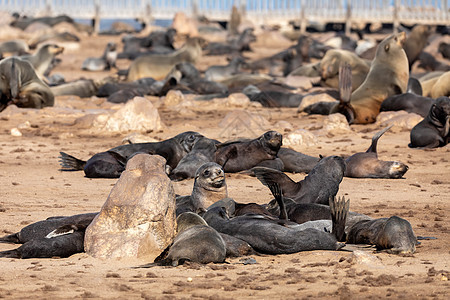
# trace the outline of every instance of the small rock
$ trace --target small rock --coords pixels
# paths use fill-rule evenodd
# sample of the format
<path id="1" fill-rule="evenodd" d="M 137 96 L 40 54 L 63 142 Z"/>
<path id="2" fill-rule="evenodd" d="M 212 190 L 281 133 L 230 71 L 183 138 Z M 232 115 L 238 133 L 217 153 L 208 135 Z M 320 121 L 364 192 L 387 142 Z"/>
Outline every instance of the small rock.
<path id="1" fill-rule="evenodd" d="M 351 131 L 351 129 L 344 115 L 343 115 L 339 113 L 335 113 L 328 116 L 327 117 L 323 122 L 323 127 L 322 132 L 326 134 L 330 133 L 335 134 L 347 133 Z"/>
<path id="2" fill-rule="evenodd" d="M 298 129 L 293 132 L 283 136 L 283 145 L 286 146 L 309 146 L 313 145 L 317 143 L 317 138 L 314 134 L 307 130 L 303 129 Z"/>
<path id="3" fill-rule="evenodd" d="M 19 137 L 23 135 L 22 134 L 18 128 L 13 128 L 10 130 L 10 134 L 13 136 Z"/>
<path id="4" fill-rule="evenodd" d="M 31 125 L 29 121 L 26 121 L 26 122 L 19 124 L 17 128 L 20 129 L 27 129 L 31 127 Z"/>
<path id="5" fill-rule="evenodd" d="M 352 263 L 361 264 L 377 268 L 383 267 L 383 264 L 379 258 L 367 252 L 358 250 L 354 250 L 352 254 L 351 261 Z"/>
<path id="6" fill-rule="evenodd" d="M 321 93 L 321 94 L 312 95 L 308 95 L 304 97 L 303 97 L 302 101 L 299 106 L 297 110 L 298 112 L 302 112 L 307 106 L 320 102 L 335 102 L 337 103 L 338 101 L 329 95 L 325 93 Z"/>
<path id="7" fill-rule="evenodd" d="M 223 120 L 219 123 L 218 127 L 222 129 L 220 135 L 224 137 L 229 137 L 236 136 L 240 137 L 247 136 L 256 136 L 261 134 L 270 128 L 270 123 L 262 116 L 256 113 L 251 113 L 247 111 L 241 110 L 235 110 L 235 111 L 228 113 Z"/>
<path id="8" fill-rule="evenodd" d="M 170 90 L 165 97 L 162 98 L 162 105 L 167 107 L 174 106 L 181 104 L 185 99 L 185 97 L 180 91 L 176 90 Z"/>
<path id="9" fill-rule="evenodd" d="M 376 124 L 385 127 L 392 124 L 395 125 L 390 129 L 394 132 L 405 131 L 405 130 L 409 131 L 416 125 L 423 120 L 423 117 L 417 114 L 413 113 L 409 113 L 405 111 L 388 111 L 386 112 L 381 112 L 377 117 Z"/>

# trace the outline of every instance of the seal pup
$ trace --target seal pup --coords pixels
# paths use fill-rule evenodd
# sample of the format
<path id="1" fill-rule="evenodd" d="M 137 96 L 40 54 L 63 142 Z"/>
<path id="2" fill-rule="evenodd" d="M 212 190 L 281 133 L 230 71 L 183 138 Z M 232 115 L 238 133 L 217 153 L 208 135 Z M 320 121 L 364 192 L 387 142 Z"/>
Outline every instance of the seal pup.
<path id="1" fill-rule="evenodd" d="M 207 224 L 203 218 L 196 214 L 191 212 L 187 212 L 180 214 L 177 218 L 177 234 L 172 244 L 167 247 L 152 263 L 140 266 L 137 268 L 146 268 L 160 265 L 169 266 L 175 266 L 182 265 L 185 261 L 195 262 L 203 264 L 214 263 L 224 263 L 226 256 L 226 245 L 220 234 L 214 229 Z"/>
<path id="2" fill-rule="evenodd" d="M 339 243 L 335 235 L 329 233 L 322 230 L 311 228 L 300 227 L 300 225 L 292 225 L 280 224 L 278 220 L 274 220 L 261 215 L 249 214 L 230 218 L 223 207 L 218 206 L 208 210 L 203 217 L 207 223 L 218 231 L 222 233 L 228 234 L 245 241 L 257 252 L 265 254 L 288 254 L 302 251 L 321 250 L 339 250 L 343 245 Z M 345 220 L 337 218 L 337 226 L 341 228 L 345 227 Z M 343 212 L 336 215 L 340 217 L 347 214 Z"/>
<path id="3" fill-rule="evenodd" d="M 377 150 L 377 146 L 378 140 L 384 133 L 390 129 L 393 125 L 391 125 L 376 133 L 373 137 L 371 144 L 367 151 L 354 154 L 346 159 L 346 168 L 344 176 L 356 178 L 385 178 L 400 179 L 407 171 L 409 166 L 397 161 L 383 161 L 378 159 Z"/>
<path id="4" fill-rule="evenodd" d="M 261 136 L 253 140 L 225 142 L 226 143 L 217 144 L 217 149 L 215 153 L 215 162 L 222 166 L 225 172 L 237 172 L 250 169 L 265 160 L 275 159 L 278 152 L 282 144 L 282 135 L 275 131 L 268 131 Z"/>
<path id="5" fill-rule="evenodd" d="M 193 189 L 191 195 L 185 196 L 178 196 L 176 199 L 176 214 L 179 215 L 184 212 L 190 211 L 199 214 L 205 212 L 207 203 L 213 203 L 228 197 L 226 181 L 225 180 L 225 174 L 221 166 L 213 162 L 209 162 L 204 164 L 196 171 Z"/>
<path id="6" fill-rule="evenodd" d="M 88 160 L 84 161 L 60 151 L 60 156 L 61 170 L 69 171 L 84 170 L 86 177 L 91 178 L 118 178 L 125 169 L 126 163 L 134 154 L 139 153 L 158 154 L 165 158 L 168 166 L 172 169 L 176 167 L 179 162 L 192 148 L 198 139 L 202 135 L 196 132 L 188 131 L 179 134 L 169 139 L 159 142 L 140 143 L 123 145 L 116 147 L 104 152 L 97 153 Z"/>
<path id="7" fill-rule="evenodd" d="M 185 44 L 180 49 L 168 54 L 151 54 L 141 55 L 132 62 L 128 70 L 127 81 L 132 81 L 146 77 L 151 77 L 157 80 L 165 78 L 175 65 L 182 62 L 188 62 L 195 63 L 200 57 L 202 53 L 202 47 L 205 42 L 202 38 L 188 38 Z"/>
<path id="8" fill-rule="evenodd" d="M 284 196 L 292 199 L 298 203 L 315 203 L 329 205 L 329 197 L 335 197 L 339 189 L 339 185 L 343 178 L 346 167 L 344 160 L 338 156 L 330 156 L 321 159 L 317 164 L 305 178 L 299 182 L 295 182 L 284 173 L 276 170 L 260 167 L 256 167 L 252 169 L 255 175 L 262 184 L 268 186 L 273 183 L 279 184 Z"/>
<path id="9" fill-rule="evenodd" d="M 450 43 L 442 42 L 441 42 L 438 47 L 438 51 L 441 53 L 444 58 L 449 59 L 450 59 Z"/>
<path id="10" fill-rule="evenodd" d="M 380 110 L 381 103 L 389 96 L 406 92 L 409 75 L 408 59 L 402 46 L 407 36 L 403 31 L 402 33 L 394 34 L 386 38 L 378 45 L 375 57 L 366 78 L 359 88 L 352 93 L 350 97 L 346 96 L 341 98 L 340 102 L 332 107 L 330 113 L 340 112 L 345 115 L 350 124 L 365 124 L 375 122 Z M 349 81 L 351 85 L 350 67 L 341 67 L 342 72 L 343 70 L 342 79 L 346 84 L 340 84 L 340 90 L 347 90 Z M 343 92 L 344 96 L 349 93 Z"/>
<path id="11" fill-rule="evenodd" d="M 261 103 L 265 107 L 298 107 L 302 101 L 304 96 L 300 94 L 278 91 L 272 90 L 268 90 L 262 91 L 254 85 L 250 85 L 245 87 L 242 92 L 252 101 Z"/>
<path id="12" fill-rule="evenodd" d="M 175 169 L 173 169 L 169 176 L 170 179 L 176 181 L 196 177 L 196 173 L 199 167 L 206 163 L 214 161 L 214 156 L 216 149 L 216 145 L 220 143 L 219 141 L 205 137 L 200 137 L 193 147 L 191 151 L 187 155 L 182 158 L 178 164 Z"/>
<path id="13" fill-rule="evenodd" d="M 442 147 L 448 144 L 450 137 L 450 98 L 446 97 L 439 97 L 432 105 L 427 116 L 411 130 L 410 137 L 411 142 L 408 146 L 412 148 L 420 147 L 421 148 L 431 148 Z"/>
<path id="14" fill-rule="evenodd" d="M 241 57 L 234 57 L 229 63 L 228 65 L 224 66 L 212 66 L 208 68 L 205 72 L 205 79 L 211 81 L 217 81 L 219 82 L 224 79 L 229 77 L 230 76 L 239 73 L 241 65 L 245 62 L 243 58 Z"/>
<path id="15" fill-rule="evenodd" d="M 55 59 L 57 55 L 63 53 L 64 48 L 59 46 L 55 44 L 47 44 L 40 47 L 33 55 L 27 55 L 19 57 L 23 60 L 30 62 L 39 76 L 46 76 L 50 73 L 52 64 Z"/>
<path id="16" fill-rule="evenodd" d="M 10 57 L 0 61 L 0 111 L 10 104 L 14 104 L 19 107 L 28 108 L 41 108 L 54 105 L 54 95 L 50 89 L 37 75 L 32 65 L 28 62 L 16 57 Z"/>
<path id="17" fill-rule="evenodd" d="M 116 68 L 117 50 L 117 44 L 112 42 L 108 42 L 102 56 L 98 58 L 94 58 L 90 57 L 83 61 L 82 66 L 82 70 L 93 71 L 98 71 L 109 70 L 112 68 Z"/>
<path id="18" fill-rule="evenodd" d="M 88 213 L 65 217 L 51 217 L 45 220 L 31 224 L 25 227 L 19 232 L 0 238 L 0 242 L 7 243 L 24 244 L 16 249 L 0 252 L 0 257 L 19 258 L 40 258 L 63 257 L 67 257 L 77 253 L 84 252 L 84 235 L 86 227 L 92 222 L 97 213 Z"/>

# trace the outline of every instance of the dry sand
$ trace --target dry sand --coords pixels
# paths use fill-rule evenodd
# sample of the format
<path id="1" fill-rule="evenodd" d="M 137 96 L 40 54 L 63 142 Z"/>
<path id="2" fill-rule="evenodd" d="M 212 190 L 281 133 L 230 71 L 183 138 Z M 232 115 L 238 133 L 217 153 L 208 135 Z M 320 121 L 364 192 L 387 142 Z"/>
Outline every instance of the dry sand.
<path id="1" fill-rule="evenodd" d="M 386 298 L 420 299 L 425 298 L 448 299 L 450 263 L 449 233 L 450 189 L 450 146 L 431 150 L 408 149 L 409 132 L 405 130 L 393 130 L 382 137 L 379 143 L 379 155 L 382 160 L 399 160 L 410 166 L 403 180 L 344 178 L 338 194 L 351 198 L 351 210 L 377 217 L 400 216 L 410 221 L 417 236 L 436 236 L 437 240 L 424 240 L 412 256 L 400 256 L 364 249 L 369 258 L 359 257 L 347 251 L 316 251 L 274 256 L 252 256 L 257 263 L 244 266 L 239 258 L 227 260 L 228 264 L 189 264 L 174 268 L 130 269 L 143 262 L 127 260 L 99 260 L 82 253 L 63 259 L 0 259 L 0 298 L 15 299 L 60 299 L 77 298 L 160 299 L 164 298 L 257 299 L 341 298 L 345 299 Z M 59 172 L 58 153 L 63 151 L 85 159 L 97 152 L 119 145 L 128 133 L 115 134 L 72 127 L 74 119 L 86 113 L 87 108 L 100 108 L 100 99 L 79 99 L 70 96 L 56 98 L 56 107 L 39 111 L 23 110 L 11 116 L 0 114 L 0 234 L 4 235 L 18 231 L 26 225 L 49 217 L 99 211 L 117 179 L 87 179 L 82 172 Z M 145 134 L 150 138 L 165 139 L 187 130 L 196 130 L 211 138 L 225 139 L 218 124 L 232 108 L 214 108 L 202 104 L 185 112 L 168 109 L 160 109 L 161 120 L 166 126 L 164 130 Z M 312 155 L 348 155 L 368 149 L 370 138 L 381 126 L 373 125 L 351 125 L 351 132 L 337 135 L 319 135 L 319 130 L 310 130 L 319 138 L 315 145 L 296 147 L 297 151 Z M 100 78 L 113 72 L 88 73 L 80 71 L 81 62 L 88 56 L 100 56 L 106 43 L 111 40 L 119 41 L 120 37 L 83 38 L 80 51 L 62 54 L 63 63 L 52 73 L 63 73 L 68 81 L 79 77 Z M 256 178 L 240 174 L 227 174 L 229 196 L 240 202 L 266 203 L 272 198 L 270 192 Z M 326 117 L 297 114 L 296 109 L 271 109 L 254 107 L 249 110 L 264 116 L 273 125 L 282 120 L 290 122 L 294 128 L 319 128 Z M 174 183 L 176 193 L 185 195 L 190 193 L 193 179 Z M 27 121 L 31 126 L 22 130 L 22 137 L 11 136 L 10 130 Z M 210 63 L 225 63 L 225 57 L 203 58 L 199 65 L 203 68 Z M 16 245 L 0 244 L 0 251 L 14 249 Z M 289 174 L 296 180 L 301 180 L 306 174 Z M 119 66 L 125 67 L 129 62 L 120 60 Z"/>

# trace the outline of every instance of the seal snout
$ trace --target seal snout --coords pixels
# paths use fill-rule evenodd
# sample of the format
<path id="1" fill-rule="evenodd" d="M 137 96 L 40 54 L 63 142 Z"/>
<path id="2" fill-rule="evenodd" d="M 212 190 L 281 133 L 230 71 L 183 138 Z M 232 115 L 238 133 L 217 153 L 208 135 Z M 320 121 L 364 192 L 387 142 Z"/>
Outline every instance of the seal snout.
<path id="1" fill-rule="evenodd" d="M 408 171 L 409 167 L 406 165 L 400 162 L 396 161 L 394 161 L 390 167 L 389 170 L 389 174 L 391 178 L 402 178 L 403 175 Z"/>
<path id="2" fill-rule="evenodd" d="M 406 33 L 404 32 L 400 32 L 402 33 L 398 33 L 396 37 L 397 43 L 398 45 L 403 46 L 403 45 L 406 40 Z"/>

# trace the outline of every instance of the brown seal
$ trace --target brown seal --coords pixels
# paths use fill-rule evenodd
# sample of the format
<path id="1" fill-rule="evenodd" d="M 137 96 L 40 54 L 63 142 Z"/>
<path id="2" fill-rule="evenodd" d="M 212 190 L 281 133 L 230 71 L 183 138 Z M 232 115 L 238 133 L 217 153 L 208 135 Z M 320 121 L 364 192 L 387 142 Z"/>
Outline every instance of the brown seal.
<path id="1" fill-rule="evenodd" d="M 0 63 L 0 109 L 1 112 L 7 105 L 12 104 L 25 108 L 41 108 L 54 105 L 54 96 L 50 89 L 37 75 L 32 65 L 28 62 L 15 57 L 11 57 L 2 60 Z"/>
<path id="2" fill-rule="evenodd" d="M 402 177 L 408 169 L 408 166 L 398 161 L 383 161 L 378 159 L 377 150 L 377 143 L 379 138 L 394 125 L 391 125 L 378 132 L 373 136 L 371 145 L 366 152 L 357 153 L 346 159 L 346 168 L 345 175 L 346 177 L 363 178 L 393 178 L 397 179 Z"/>
<path id="3" fill-rule="evenodd" d="M 394 34 L 384 39 L 378 46 L 375 59 L 373 60 L 368 74 L 365 80 L 358 89 L 355 90 L 351 95 L 350 101 L 344 98 L 340 103 L 333 108 L 331 112 L 341 112 L 346 116 L 349 123 L 364 124 L 375 122 L 380 110 L 381 103 L 389 96 L 406 92 L 409 76 L 408 59 L 402 47 L 407 34 L 403 33 Z"/>
<path id="4" fill-rule="evenodd" d="M 183 62 L 188 62 L 195 63 L 200 57 L 202 53 L 202 47 L 206 41 L 200 38 L 188 38 L 183 47 L 169 54 L 151 54 L 141 55 L 132 62 L 128 70 L 127 81 L 132 81 L 146 77 L 151 77 L 157 80 L 164 79 L 176 64 Z"/>
<path id="5" fill-rule="evenodd" d="M 213 262 L 216 263 L 224 263 L 226 256 L 226 245 L 220 234 L 214 229 L 207 224 L 203 218 L 196 214 L 191 212 L 185 212 L 177 217 L 177 234 L 172 244 L 167 247 L 152 263 L 140 266 L 141 268 L 145 268 L 160 265 L 175 266 L 180 265 L 187 261 L 205 264 Z"/>
<path id="6" fill-rule="evenodd" d="M 408 37 L 404 43 L 403 48 L 407 56 L 409 63 L 410 68 L 417 59 L 418 59 L 420 54 L 427 45 L 428 38 L 434 31 L 435 27 L 428 25 L 416 25 L 412 30 Z"/>
<path id="7" fill-rule="evenodd" d="M 57 55 L 62 53 L 65 49 L 55 44 L 47 44 L 40 47 L 33 55 L 21 56 L 21 60 L 25 60 L 30 62 L 39 76 L 44 76 L 49 74 L 51 70 L 52 64 Z"/>

